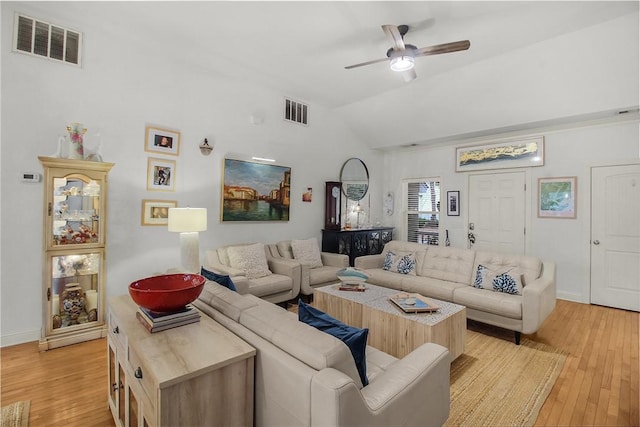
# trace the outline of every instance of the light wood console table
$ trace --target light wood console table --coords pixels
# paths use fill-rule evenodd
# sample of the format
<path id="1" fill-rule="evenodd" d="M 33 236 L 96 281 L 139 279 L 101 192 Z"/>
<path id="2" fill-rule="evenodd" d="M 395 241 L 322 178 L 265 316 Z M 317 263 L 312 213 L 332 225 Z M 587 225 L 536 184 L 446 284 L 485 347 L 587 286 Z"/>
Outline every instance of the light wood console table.
<path id="1" fill-rule="evenodd" d="M 314 306 L 346 324 L 361 328 L 369 328 L 368 344 L 400 359 L 422 344 L 428 342 L 436 343 L 448 348 L 453 360 L 464 352 L 466 339 L 466 307 L 456 304 L 431 298 L 441 309 L 436 313 L 404 313 L 388 300 L 389 296 L 400 293 L 400 291 L 369 284 L 365 284 L 367 288 L 366 292 L 340 291 L 337 284 L 314 289 Z"/>
<path id="2" fill-rule="evenodd" d="M 135 315 L 137 307 L 128 294 L 110 299 L 109 304 L 108 360 L 109 368 L 109 395 L 108 402 L 117 427 L 186 426 L 253 426 L 254 359 L 256 350 L 209 317 L 202 314 L 199 322 L 151 334 L 140 324 Z"/>

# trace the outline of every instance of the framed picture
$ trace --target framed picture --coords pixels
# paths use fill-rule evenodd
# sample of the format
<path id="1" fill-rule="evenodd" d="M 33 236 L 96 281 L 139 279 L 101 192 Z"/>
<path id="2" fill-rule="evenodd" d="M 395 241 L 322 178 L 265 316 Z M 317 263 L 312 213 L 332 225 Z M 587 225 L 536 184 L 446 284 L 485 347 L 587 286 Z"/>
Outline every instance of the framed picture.
<path id="1" fill-rule="evenodd" d="M 460 201 L 459 199 L 460 195 L 460 191 L 447 191 L 447 216 L 460 216 Z"/>
<path id="2" fill-rule="evenodd" d="M 544 136 L 540 137 L 489 144 L 461 147 L 456 148 L 456 172 L 472 171 L 477 170 L 540 166 L 544 166 Z"/>
<path id="3" fill-rule="evenodd" d="M 224 162 L 221 220 L 225 222 L 252 221 L 289 221 L 291 168 L 269 164 L 226 158 Z"/>
<path id="4" fill-rule="evenodd" d="M 147 190 L 154 191 L 169 191 L 171 192 L 175 190 L 175 174 L 176 162 L 173 160 L 169 160 L 157 158 L 148 158 L 147 183 Z"/>
<path id="5" fill-rule="evenodd" d="M 308 187 L 306 191 L 302 193 L 302 201 L 305 202 L 312 202 L 312 188 L 310 187 Z"/>
<path id="6" fill-rule="evenodd" d="M 577 177 L 542 178 L 538 178 L 538 217 L 543 218 L 568 218 L 572 219 L 576 218 L 577 208 L 576 202 L 577 196 Z"/>
<path id="7" fill-rule="evenodd" d="M 145 151 L 178 156 L 179 155 L 180 143 L 180 132 L 148 126 L 146 128 L 145 147 Z"/>
<path id="8" fill-rule="evenodd" d="M 142 199 L 142 207 L 141 224 L 144 226 L 168 226 L 168 209 L 177 207 L 177 201 L 161 200 L 156 200 Z"/>

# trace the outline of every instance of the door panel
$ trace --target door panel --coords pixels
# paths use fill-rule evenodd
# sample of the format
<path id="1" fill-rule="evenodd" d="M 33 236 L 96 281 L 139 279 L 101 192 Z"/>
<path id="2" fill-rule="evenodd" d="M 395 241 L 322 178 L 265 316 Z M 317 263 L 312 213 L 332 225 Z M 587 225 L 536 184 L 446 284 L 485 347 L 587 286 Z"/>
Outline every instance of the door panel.
<path id="1" fill-rule="evenodd" d="M 592 169 L 591 176 L 591 303 L 636 311 L 640 311 L 640 165 L 626 165 L 624 166 L 596 167 Z"/>
<path id="2" fill-rule="evenodd" d="M 524 172 L 515 172 L 511 173 L 504 173 L 473 175 L 469 175 L 469 223 L 473 225 L 473 230 L 468 230 L 475 236 L 475 243 L 470 243 L 471 247 L 477 250 L 487 250 L 520 254 L 524 254 L 525 248 L 525 203 L 526 197 Z"/>

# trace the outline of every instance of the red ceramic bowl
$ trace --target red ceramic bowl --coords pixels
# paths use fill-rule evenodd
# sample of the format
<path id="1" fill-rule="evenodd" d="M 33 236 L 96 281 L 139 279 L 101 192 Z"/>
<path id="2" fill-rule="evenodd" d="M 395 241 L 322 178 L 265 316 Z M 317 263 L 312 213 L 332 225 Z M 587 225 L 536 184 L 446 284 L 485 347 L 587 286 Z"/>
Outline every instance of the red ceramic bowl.
<path id="1" fill-rule="evenodd" d="M 134 302 L 140 306 L 156 312 L 168 312 L 180 310 L 186 305 L 194 301 L 200 294 L 206 280 L 203 276 L 196 274 L 170 274 L 145 278 L 131 283 L 129 286 L 129 292 Z"/>

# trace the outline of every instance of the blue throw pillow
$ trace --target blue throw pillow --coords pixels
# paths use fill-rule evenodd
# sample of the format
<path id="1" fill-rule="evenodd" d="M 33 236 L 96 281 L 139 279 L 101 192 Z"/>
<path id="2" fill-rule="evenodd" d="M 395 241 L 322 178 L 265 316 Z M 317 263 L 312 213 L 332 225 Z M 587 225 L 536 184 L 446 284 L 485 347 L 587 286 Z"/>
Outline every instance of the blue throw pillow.
<path id="1" fill-rule="evenodd" d="M 202 267 L 201 270 L 201 275 L 205 277 L 208 280 L 213 281 L 233 291 L 238 292 L 230 276 L 226 275 L 221 275 L 207 270 Z"/>
<path id="2" fill-rule="evenodd" d="M 361 329 L 347 325 L 319 310 L 305 303 L 299 298 L 298 305 L 298 314 L 299 320 L 314 327 L 339 339 L 347 345 L 354 359 L 363 386 L 368 385 L 368 379 L 366 373 L 366 345 L 368 334 L 368 328 Z"/>

